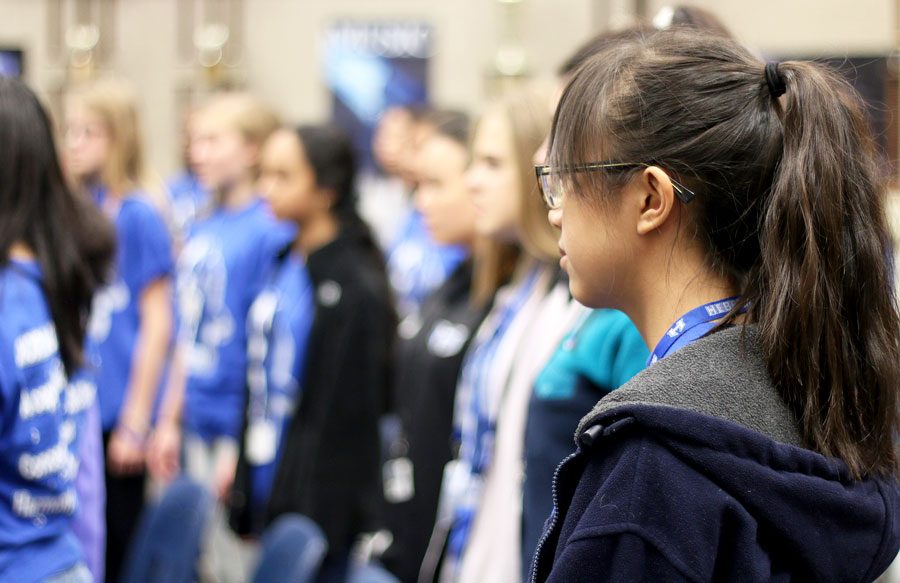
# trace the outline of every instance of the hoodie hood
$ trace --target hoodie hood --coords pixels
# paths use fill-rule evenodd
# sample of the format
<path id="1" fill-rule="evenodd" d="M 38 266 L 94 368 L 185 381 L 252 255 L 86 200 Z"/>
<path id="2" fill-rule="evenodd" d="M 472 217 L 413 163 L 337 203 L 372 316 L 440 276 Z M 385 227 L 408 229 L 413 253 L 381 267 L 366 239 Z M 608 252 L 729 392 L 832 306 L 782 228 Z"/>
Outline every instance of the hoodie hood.
<path id="1" fill-rule="evenodd" d="M 844 463 L 803 448 L 797 422 L 771 382 L 758 347 L 755 327 L 723 329 L 656 363 L 601 401 L 581 423 L 576 437 L 581 448 L 589 451 L 615 432 L 636 431 L 658 450 L 656 472 L 662 482 L 635 477 L 634 486 L 636 499 L 651 500 L 666 496 L 666 489 L 682 487 L 694 480 L 713 485 L 714 495 L 698 500 L 693 514 L 704 528 L 679 528 L 690 508 L 673 512 L 667 529 L 663 500 L 653 519 L 660 532 L 679 533 L 664 537 L 674 555 L 695 558 L 699 573 L 716 573 L 729 545 L 742 553 L 733 562 L 747 564 L 759 559 L 754 566 L 769 573 L 788 573 L 808 581 L 872 581 L 888 567 L 900 547 L 900 522 L 897 511 L 900 498 L 897 480 L 875 478 L 854 481 Z"/>

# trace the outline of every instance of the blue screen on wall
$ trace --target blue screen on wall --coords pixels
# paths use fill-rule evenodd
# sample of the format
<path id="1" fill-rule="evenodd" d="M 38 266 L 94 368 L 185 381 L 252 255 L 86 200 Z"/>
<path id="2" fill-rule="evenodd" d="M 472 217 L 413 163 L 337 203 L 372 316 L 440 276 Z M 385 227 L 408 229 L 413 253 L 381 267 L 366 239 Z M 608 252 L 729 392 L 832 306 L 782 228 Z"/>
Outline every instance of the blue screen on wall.
<path id="1" fill-rule="evenodd" d="M 22 49 L 0 48 L 0 76 L 5 76 L 18 78 L 22 77 L 24 70 L 24 57 Z"/>

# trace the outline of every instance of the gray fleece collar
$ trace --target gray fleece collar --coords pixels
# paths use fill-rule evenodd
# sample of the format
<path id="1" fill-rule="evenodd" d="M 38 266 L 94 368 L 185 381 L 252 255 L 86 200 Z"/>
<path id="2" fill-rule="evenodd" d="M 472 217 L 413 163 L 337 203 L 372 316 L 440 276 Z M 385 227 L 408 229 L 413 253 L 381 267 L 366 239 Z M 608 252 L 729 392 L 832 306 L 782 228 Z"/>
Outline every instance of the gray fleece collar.
<path id="1" fill-rule="evenodd" d="M 666 357 L 640 373 L 627 383 L 600 400 L 591 412 L 580 421 L 575 439 L 606 414 L 623 406 L 636 404 L 665 406 L 683 409 L 724 419 L 761 433 L 781 443 L 802 447 L 802 440 L 796 419 L 780 396 L 769 375 L 760 350 L 756 326 L 750 325 L 745 328 L 738 326 L 722 330 L 699 340 Z"/>

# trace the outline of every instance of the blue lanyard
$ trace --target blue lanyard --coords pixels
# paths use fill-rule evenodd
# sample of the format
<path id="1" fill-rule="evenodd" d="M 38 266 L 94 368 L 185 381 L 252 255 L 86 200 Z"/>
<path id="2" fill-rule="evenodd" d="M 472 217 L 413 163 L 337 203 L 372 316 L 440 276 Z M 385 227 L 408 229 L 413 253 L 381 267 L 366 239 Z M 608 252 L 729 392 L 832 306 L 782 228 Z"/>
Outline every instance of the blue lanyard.
<path id="1" fill-rule="evenodd" d="M 688 344 L 700 338 L 712 329 L 710 323 L 720 319 L 731 311 L 739 298 L 731 297 L 703 305 L 692 310 L 685 314 L 674 323 L 657 344 L 648 360 L 647 366 L 651 365 L 665 357 L 673 346 L 679 341 L 683 344 Z"/>
<path id="2" fill-rule="evenodd" d="M 490 409 L 489 388 L 489 377 L 491 366 L 502 339 L 515 318 L 530 296 L 538 277 L 538 270 L 534 269 L 528 276 L 512 300 L 503 309 L 499 317 L 499 323 L 489 337 L 470 352 L 471 357 L 464 368 L 464 375 L 468 377 L 471 383 L 470 418 L 475 422 L 471 432 L 463 430 L 461 456 L 471 455 L 470 462 L 475 473 L 482 473 L 490 463 L 493 447 L 493 441 L 496 421 Z"/>

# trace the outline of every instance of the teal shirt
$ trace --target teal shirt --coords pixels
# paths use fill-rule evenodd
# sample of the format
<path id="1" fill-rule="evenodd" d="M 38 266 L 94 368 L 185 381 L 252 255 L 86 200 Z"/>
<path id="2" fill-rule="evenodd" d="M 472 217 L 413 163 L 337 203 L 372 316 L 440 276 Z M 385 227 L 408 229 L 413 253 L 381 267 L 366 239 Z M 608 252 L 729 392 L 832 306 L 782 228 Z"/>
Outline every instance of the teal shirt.
<path id="1" fill-rule="evenodd" d="M 604 309 L 591 311 L 565 338 L 553 356 L 537 378 L 535 386 L 535 398 L 540 400 L 557 399 L 571 399 L 575 394 L 580 378 L 587 380 L 607 392 L 621 386 L 645 367 L 649 352 L 642 338 L 628 317 L 622 312 Z"/>

